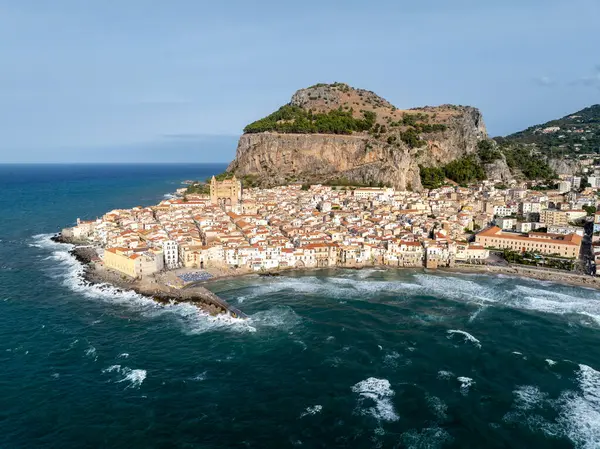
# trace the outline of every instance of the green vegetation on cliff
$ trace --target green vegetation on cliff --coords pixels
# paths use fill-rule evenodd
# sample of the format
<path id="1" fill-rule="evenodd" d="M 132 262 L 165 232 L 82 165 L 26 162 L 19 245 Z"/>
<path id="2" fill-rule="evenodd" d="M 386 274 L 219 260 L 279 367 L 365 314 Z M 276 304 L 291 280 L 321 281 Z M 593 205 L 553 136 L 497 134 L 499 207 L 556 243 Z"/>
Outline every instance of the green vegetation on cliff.
<path id="1" fill-rule="evenodd" d="M 581 154 L 600 153 L 600 103 L 564 117 L 531 127 L 505 137 L 499 137 L 494 140 L 501 144 L 533 144 L 541 153 L 550 157 L 573 157 Z"/>
<path id="2" fill-rule="evenodd" d="M 502 158 L 502 153 L 497 147 L 493 141 L 487 140 L 483 140 L 478 143 L 478 155 L 482 163 L 491 163 L 497 160 Z"/>
<path id="3" fill-rule="evenodd" d="M 541 179 L 547 180 L 554 179 L 556 175 L 548 164 L 545 156 L 538 154 L 535 147 L 506 142 L 499 144 L 491 140 L 483 140 L 478 143 L 478 150 L 477 154 L 481 162 L 485 164 L 504 158 L 511 172 L 520 171 L 526 179 L 530 180 Z"/>
<path id="4" fill-rule="evenodd" d="M 270 131 L 285 133 L 308 133 L 351 134 L 354 132 L 366 131 L 372 128 L 376 119 L 376 113 L 369 111 L 362 111 L 363 119 L 354 118 L 351 111 L 345 111 L 340 108 L 324 113 L 313 113 L 311 110 L 307 111 L 300 107 L 292 105 L 285 105 L 275 112 L 264 118 L 247 125 L 244 129 L 244 133 L 256 133 Z"/>
<path id="5" fill-rule="evenodd" d="M 473 155 L 469 155 L 453 161 L 442 167 L 420 167 L 420 176 L 423 187 L 428 188 L 437 188 L 443 185 L 446 178 L 451 180 L 459 184 L 466 184 L 486 179 L 485 172 L 481 164 L 477 157 Z"/>
<path id="6" fill-rule="evenodd" d="M 530 180 L 539 179 L 554 179 L 556 175 L 547 163 L 545 159 L 539 155 L 536 156 L 531 149 L 521 145 L 515 145 L 513 146 L 502 147 L 502 151 L 505 157 L 507 164 L 511 170 L 517 169 L 521 171 L 526 178 Z"/>

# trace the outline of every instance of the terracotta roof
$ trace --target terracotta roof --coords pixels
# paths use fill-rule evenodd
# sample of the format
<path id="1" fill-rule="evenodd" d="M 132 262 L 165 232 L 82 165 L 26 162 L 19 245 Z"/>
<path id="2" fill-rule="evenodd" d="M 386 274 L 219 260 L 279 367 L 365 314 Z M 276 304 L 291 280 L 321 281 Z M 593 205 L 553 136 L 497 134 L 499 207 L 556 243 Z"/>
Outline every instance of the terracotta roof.
<path id="1" fill-rule="evenodd" d="M 560 238 L 541 238 L 529 237 L 524 235 L 508 233 L 504 234 L 500 228 L 496 226 L 494 226 L 484 230 L 477 234 L 478 236 L 499 238 L 515 240 L 519 240 L 546 243 L 550 241 L 556 244 L 571 245 L 575 245 L 579 246 L 581 243 L 582 237 L 576 234 L 560 235 Z"/>

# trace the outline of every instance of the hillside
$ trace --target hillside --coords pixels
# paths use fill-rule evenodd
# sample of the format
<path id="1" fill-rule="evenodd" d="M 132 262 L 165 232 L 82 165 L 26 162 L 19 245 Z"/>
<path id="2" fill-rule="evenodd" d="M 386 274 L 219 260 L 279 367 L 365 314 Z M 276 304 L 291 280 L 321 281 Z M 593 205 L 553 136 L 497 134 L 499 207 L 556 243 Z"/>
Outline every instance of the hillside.
<path id="1" fill-rule="evenodd" d="M 488 137 L 480 111 L 471 107 L 448 105 L 410 109 L 399 109 L 373 92 L 354 88 L 342 83 L 316 85 L 297 91 L 292 97 L 290 102 L 271 114 L 246 126 L 238 144 L 236 157 L 227 170 L 241 178 L 252 179 L 253 185 L 270 186 L 293 182 L 350 183 L 364 185 L 390 185 L 402 189 L 421 189 L 421 167 L 441 167 L 476 153 L 478 143 Z"/>
<path id="2" fill-rule="evenodd" d="M 495 139 L 502 144 L 513 143 L 534 145 L 541 153 L 551 158 L 574 157 L 584 154 L 600 153 L 600 103 L 586 108 L 561 118 L 528 128 L 523 131 L 512 134 L 508 136 Z"/>

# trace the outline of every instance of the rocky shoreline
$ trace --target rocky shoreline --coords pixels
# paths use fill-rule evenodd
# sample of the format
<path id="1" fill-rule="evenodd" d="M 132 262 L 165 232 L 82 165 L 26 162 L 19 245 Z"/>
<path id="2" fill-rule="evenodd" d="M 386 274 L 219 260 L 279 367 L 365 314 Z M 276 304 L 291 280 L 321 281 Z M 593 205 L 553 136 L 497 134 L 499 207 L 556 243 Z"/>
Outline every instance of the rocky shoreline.
<path id="1" fill-rule="evenodd" d="M 139 294 L 152 299 L 160 304 L 187 303 L 194 305 L 200 310 L 212 316 L 223 315 L 229 315 L 235 318 L 247 318 L 245 314 L 202 286 L 197 284 L 186 288 L 178 289 L 163 284 L 154 279 L 137 280 L 128 278 L 105 268 L 102 264 L 98 263 L 96 250 L 92 247 L 79 242 L 64 238 L 59 234 L 51 238 L 54 242 L 73 245 L 70 253 L 84 268 L 82 279 L 89 285 L 95 285 L 101 288 L 108 288 L 112 287 L 124 291 L 133 291 Z"/>

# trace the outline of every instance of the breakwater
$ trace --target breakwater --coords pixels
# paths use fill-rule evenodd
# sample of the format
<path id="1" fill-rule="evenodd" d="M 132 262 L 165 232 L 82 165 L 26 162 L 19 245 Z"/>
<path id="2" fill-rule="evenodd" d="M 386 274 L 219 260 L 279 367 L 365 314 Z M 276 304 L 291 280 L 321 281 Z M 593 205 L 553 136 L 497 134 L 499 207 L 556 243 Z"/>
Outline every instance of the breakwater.
<path id="1" fill-rule="evenodd" d="M 232 306 L 213 292 L 198 284 L 185 288 L 179 289 L 168 286 L 151 277 L 142 279 L 133 279 L 125 277 L 113 271 L 107 269 L 99 262 L 97 253 L 95 248 L 80 241 L 74 241 L 59 234 L 51 239 L 57 243 L 68 244 L 72 246 L 70 253 L 84 268 L 82 279 L 90 284 L 100 286 L 109 285 L 121 290 L 130 290 L 147 297 L 151 298 L 159 304 L 182 303 L 188 303 L 211 315 L 227 314 L 235 318 L 248 318 L 242 311 Z"/>

